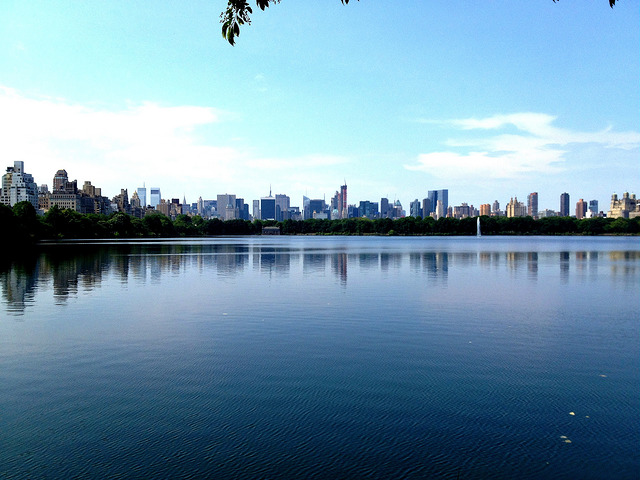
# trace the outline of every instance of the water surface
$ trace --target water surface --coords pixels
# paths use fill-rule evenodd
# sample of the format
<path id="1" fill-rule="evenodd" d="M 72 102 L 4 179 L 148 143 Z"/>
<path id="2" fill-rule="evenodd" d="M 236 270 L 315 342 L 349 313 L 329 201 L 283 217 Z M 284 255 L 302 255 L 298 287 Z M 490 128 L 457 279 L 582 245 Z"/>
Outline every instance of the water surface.
<path id="1" fill-rule="evenodd" d="M 228 238 L 101 243 L 77 242 L 47 247 L 41 255 L 0 266 L 0 478 L 293 478 L 637 478 L 640 463 L 639 394 L 640 242 L 635 238 L 545 237 L 421 238 L 333 237 Z"/>

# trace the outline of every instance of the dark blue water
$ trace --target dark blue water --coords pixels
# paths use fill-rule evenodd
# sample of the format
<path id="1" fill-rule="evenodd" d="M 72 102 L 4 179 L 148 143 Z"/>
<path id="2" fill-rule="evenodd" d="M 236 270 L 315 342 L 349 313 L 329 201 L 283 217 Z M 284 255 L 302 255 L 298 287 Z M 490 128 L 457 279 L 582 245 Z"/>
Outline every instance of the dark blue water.
<path id="1" fill-rule="evenodd" d="M 0 265 L 0 478 L 7 478 L 566 478 L 638 478 L 640 467 L 640 245 L 638 238 L 388 238 L 252 237 L 184 241 L 53 245 L 41 255 Z"/>

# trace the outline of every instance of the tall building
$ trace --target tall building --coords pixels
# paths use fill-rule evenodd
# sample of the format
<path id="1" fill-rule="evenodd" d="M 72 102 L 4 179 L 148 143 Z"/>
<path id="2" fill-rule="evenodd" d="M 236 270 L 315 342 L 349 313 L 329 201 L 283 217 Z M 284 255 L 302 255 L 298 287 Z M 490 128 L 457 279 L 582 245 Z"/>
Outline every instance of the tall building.
<path id="1" fill-rule="evenodd" d="M 453 208 L 452 217 L 460 219 L 474 216 L 475 210 L 473 206 L 469 206 L 465 201 L 459 206 L 454 206 Z"/>
<path id="2" fill-rule="evenodd" d="M 57 192 L 65 190 L 65 187 L 68 182 L 68 175 L 65 169 L 60 169 L 55 173 L 53 181 L 53 192 Z"/>
<path id="3" fill-rule="evenodd" d="M 515 198 L 511 198 L 510 202 L 507 204 L 506 211 L 506 216 L 511 218 L 512 217 L 520 217 L 527 216 L 527 209 L 523 203 L 518 201 L 516 196 Z"/>
<path id="4" fill-rule="evenodd" d="M 259 220 L 261 219 L 260 210 L 260 200 L 253 200 L 253 209 L 252 207 L 254 221 L 255 220 Z"/>
<path id="5" fill-rule="evenodd" d="M 442 212 L 443 212 L 441 216 L 444 216 L 448 210 L 448 189 L 443 189 L 439 190 L 432 190 L 428 191 L 428 197 L 430 201 L 432 208 L 436 208 L 436 215 L 437 213 L 437 202 L 440 201 L 442 202 Z M 440 217 L 438 214 L 438 218 Z"/>
<path id="6" fill-rule="evenodd" d="M 347 192 L 347 187 L 346 183 L 340 187 L 340 191 L 338 209 L 339 214 L 340 218 L 345 219 L 343 218 L 348 218 Z"/>
<path id="7" fill-rule="evenodd" d="M 498 201 L 499 200 L 495 200 L 492 205 L 492 215 L 495 216 L 501 216 L 500 205 Z"/>
<path id="8" fill-rule="evenodd" d="M 277 220 L 276 202 L 275 198 L 270 195 L 267 197 L 262 197 L 260 200 L 260 208 L 261 220 Z"/>
<path id="9" fill-rule="evenodd" d="M 138 187 L 136 191 L 137 195 L 138 196 L 140 201 L 140 205 L 143 209 L 148 205 L 147 202 L 147 190 L 145 186 L 141 187 Z"/>
<path id="10" fill-rule="evenodd" d="M 481 204 L 480 207 L 479 215 L 482 216 L 490 216 L 491 214 L 491 205 L 489 204 Z"/>
<path id="11" fill-rule="evenodd" d="M 410 216 L 415 217 L 422 217 L 422 215 L 421 202 L 417 199 L 416 199 L 412 202 L 410 202 Z"/>
<path id="12" fill-rule="evenodd" d="M 592 212 L 592 216 L 597 216 L 597 215 L 599 212 L 598 200 L 590 200 L 588 210 Z"/>
<path id="13" fill-rule="evenodd" d="M 570 195 L 565 192 L 561 194 L 560 199 L 560 203 L 559 216 L 569 216 L 570 208 Z"/>
<path id="14" fill-rule="evenodd" d="M 538 192 L 533 192 L 528 195 L 527 200 L 527 215 L 528 215 L 534 218 L 538 217 Z"/>
<path id="15" fill-rule="evenodd" d="M 149 205 L 155 208 L 156 206 L 160 204 L 162 199 L 161 197 L 161 193 L 160 188 L 156 187 L 151 187 L 149 191 Z"/>
<path id="16" fill-rule="evenodd" d="M 0 193 L 0 202 L 12 207 L 19 202 L 26 201 L 30 202 L 37 211 L 38 207 L 38 187 L 34 180 L 32 175 L 24 172 L 24 162 L 20 161 L 15 161 L 13 167 L 7 167 L 6 172 L 2 179 L 2 189 Z"/>
<path id="17" fill-rule="evenodd" d="M 236 206 L 236 194 L 221 194 L 217 196 L 217 203 L 218 215 L 221 220 L 225 221 L 230 220 L 234 220 L 238 218 L 238 212 Z"/>
<path id="18" fill-rule="evenodd" d="M 431 200 L 428 198 L 424 198 L 422 201 L 422 213 L 423 217 L 428 217 L 433 211 L 433 205 L 431 204 Z"/>
<path id="19" fill-rule="evenodd" d="M 290 205 L 290 197 L 284 194 L 275 194 L 276 216 L 276 220 L 281 221 L 285 220 L 284 216 L 287 216 L 289 211 Z"/>
<path id="20" fill-rule="evenodd" d="M 327 213 L 327 207 L 325 201 L 322 199 L 311 199 L 303 195 L 303 218 L 304 220 L 315 218 L 319 215 L 323 215 Z"/>
<path id="21" fill-rule="evenodd" d="M 358 210 L 360 217 L 364 217 L 372 219 L 377 217 L 382 214 L 378 212 L 378 203 L 376 202 L 364 201 L 360 201 Z"/>
<path id="22" fill-rule="evenodd" d="M 240 219 L 245 220 L 249 220 L 249 205 L 245 203 L 243 198 L 236 198 L 236 202 L 237 218 Z"/>
<path id="23" fill-rule="evenodd" d="M 402 206 L 400 200 L 396 200 L 393 205 L 393 206 L 390 210 L 390 212 L 389 217 L 394 219 L 401 218 L 405 216 L 405 211 L 404 211 Z"/>
<path id="24" fill-rule="evenodd" d="M 622 198 L 618 198 L 617 194 L 612 195 L 610 208 L 607 214 L 607 218 L 633 218 L 640 215 L 640 202 L 637 202 L 636 195 L 625 192 Z"/>
<path id="25" fill-rule="evenodd" d="M 388 198 L 382 197 L 380 203 L 380 218 L 388 218 L 390 215 L 389 202 Z"/>
<path id="26" fill-rule="evenodd" d="M 117 195 L 112 199 L 112 204 L 116 204 L 119 212 L 124 212 L 131 215 L 131 205 L 129 201 L 127 189 L 121 189 L 121 193 Z"/>
<path id="27" fill-rule="evenodd" d="M 576 211 L 575 209 L 577 219 L 581 219 L 585 217 L 587 210 L 587 203 L 581 198 L 576 204 Z"/>

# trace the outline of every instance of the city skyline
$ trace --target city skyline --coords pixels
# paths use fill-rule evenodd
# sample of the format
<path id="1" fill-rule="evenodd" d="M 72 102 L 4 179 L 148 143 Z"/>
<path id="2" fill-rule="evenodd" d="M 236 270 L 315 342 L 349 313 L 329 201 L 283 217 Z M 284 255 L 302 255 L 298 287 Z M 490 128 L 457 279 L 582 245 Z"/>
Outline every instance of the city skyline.
<path id="1" fill-rule="evenodd" d="M 458 217 L 484 215 L 529 216 L 536 218 L 552 215 L 584 217 L 589 210 L 590 215 L 606 214 L 606 209 L 598 210 L 599 201 L 595 199 L 584 201 L 582 197 L 576 202 L 574 216 L 570 193 L 560 193 L 558 209 L 548 208 L 538 210 L 538 191 L 528 194 L 526 204 L 518 201 L 517 196 L 512 196 L 508 202 L 497 199 L 492 202 L 478 205 L 461 202 L 457 206 L 448 203 L 449 189 L 429 190 L 427 196 L 403 203 L 400 199 L 381 198 L 379 203 L 372 199 L 356 199 L 353 204 L 347 202 L 347 183 L 339 187 L 334 196 L 327 201 L 326 195 L 319 199 L 303 196 L 301 205 L 291 202 L 291 197 L 285 193 L 273 193 L 270 186 L 269 195 L 256 199 L 246 199 L 234 193 L 215 194 L 216 199 L 199 197 L 196 201 L 163 196 L 161 187 L 138 187 L 128 194 L 129 188 L 121 188 L 119 194 L 103 196 L 103 201 L 110 200 L 117 210 L 123 211 L 123 203 L 130 203 L 125 198 L 136 198 L 137 206 L 144 210 L 147 205 L 169 216 L 169 209 L 165 212 L 160 206 L 183 205 L 189 208 L 189 213 L 194 214 L 203 209 L 203 202 L 207 204 L 225 205 L 224 209 L 218 208 L 215 215 L 224 220 L 239 218 L 248 220 L 250 216 L 256 219 L 281 221 L 291 218 L 293 211 L 303 219 L 312 218 L 312 212 L 321 214 L 320 218 L 353 218 L 352 209 L 363 210 L 368 213 L 358 212 L 357 216 L 370 216 L 370 210 L 382 217 L 398 218 L 402 216 L 453 216 Z M 7 167 L 0 190 L 0 201 L 11 206 L 23 198 L 13 199 L 16 193 L 11 190 L 11 176 L 18 172 L 20 186 L 25 182 L 21 180 L 23 173 L 28 182 L 33 182 L 34 207 L 38 208 L 37 193 L 80 193 L 93 196 L 102 196 L 102 189 L 88 180 L 81 182 L 70 179 L 65 168 L 55 171 L 50 188 L 48 183 L 40 183 L 24 168 L 24 162 L 18 161 Z M 61 200 L 62 208 L 75 208 Z M 612 202 L 619 193 L 613 192 L 610 197 Z M 29 198 L 27 193 L 23 193 L 24 199 Z M 84 184 L 82 188 L 77 187 L 79 183 Z M 635 192 L 622 192 L 626 194 Z"/>
<path id="2" fill-rule="evenodd" d="M 49 184 L 57 169 L 65 169 L 80 184 L 89 179 L 111 197 L 125 187 L 131 193 L 144 184 L 161 188 L 164 198 L 213 199 L 222 192 L 234 193 L 248 202 L 266 196 L 270 184 L 274 193 L 285 193 L 301 208 L 302 197 L 329 199 L 345 179 L 349 186 L 349 203 L 399 199 L 408 212 L 410 201 L 425 199 L 429 190 L 447 188 L 450 205 L 472 204 L 476 207 L 498 200 L 503 208 L 512 196 L 525 201 L 530 193 L 538 192 L 538 209 L 559 210 L 559 194 L 569 192 L 572 212 L 578 199 L 598 200 L 604 211 L 613 193 L 639 191 L 640 111 L 640 13 L 631 2 L 621 2 L 612 11 L 605 2 L 580 5 L 550 1 L 531 4 L 466 5 L 462 8 L 408 2 L 405 9 L 368 2 L 303 5 L 288 1 L 256 14 L 234 48 L 220 38 L 218 16 L 224 5 L 196 0 L 186 9 L 164 1 L 148 6 L 120 1 L 87 4 L 5 3 L 0 8 L 0 153 L 5 167 L 21 160 L 39 184 Z M 403 36 L 389 36 L 390 24 L 403 24 Z M 616 72 L 614 85 L 609 72 Z"/>

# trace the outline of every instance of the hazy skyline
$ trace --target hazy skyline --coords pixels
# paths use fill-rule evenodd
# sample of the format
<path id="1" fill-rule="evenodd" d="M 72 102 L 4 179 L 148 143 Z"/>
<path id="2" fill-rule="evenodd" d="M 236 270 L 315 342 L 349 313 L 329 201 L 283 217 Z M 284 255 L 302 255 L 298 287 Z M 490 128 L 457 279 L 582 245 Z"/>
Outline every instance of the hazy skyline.
<path id="1" fill-rule="evenodd" d="M 337 0 L 318 3 L 287 0 L 262 12 L 255 8 L 252 25 L 244 27 L 233 48 L 222 39 L 218 19 L 227 2 L 194 1 L 181 6 L 172 2 L 22 2 L 10 0 L 0 4 L 0 153 L 2 170 L 20 159 L 39 184 L 50 184 L 56 170 L 63 168 L 80 183 L 89 180 L 111 198 L 123 188 L 160 187 L 165 198 L 185 196 L 190 203 L 226 192 L 243 197 L 247 203 L 273 192 L 289 194 L 293 205 L 302 206 L 302 195 L 329 199 L 346 179 L 349 203 L 398 197 L 407 211 L 411 200 L 425 198 L 428 190 L 449 189 L 449 205 L 500 202 L 502 207 L 513 196 L 526 203 L 527 193 L 539 192 L 539 209 L 558 209 L 560 193 L 570 193 L 572 210 L 579 198 L 597 199 L 605 212 L 612 193 L 640 192 L 640 9 L 637 1 L 622 0 L 611 10 L 607 1 L 518 3 L 499 1 L 490 4 L 402 2 L 401 7 L 365 0 L 344 6 Z"/>

